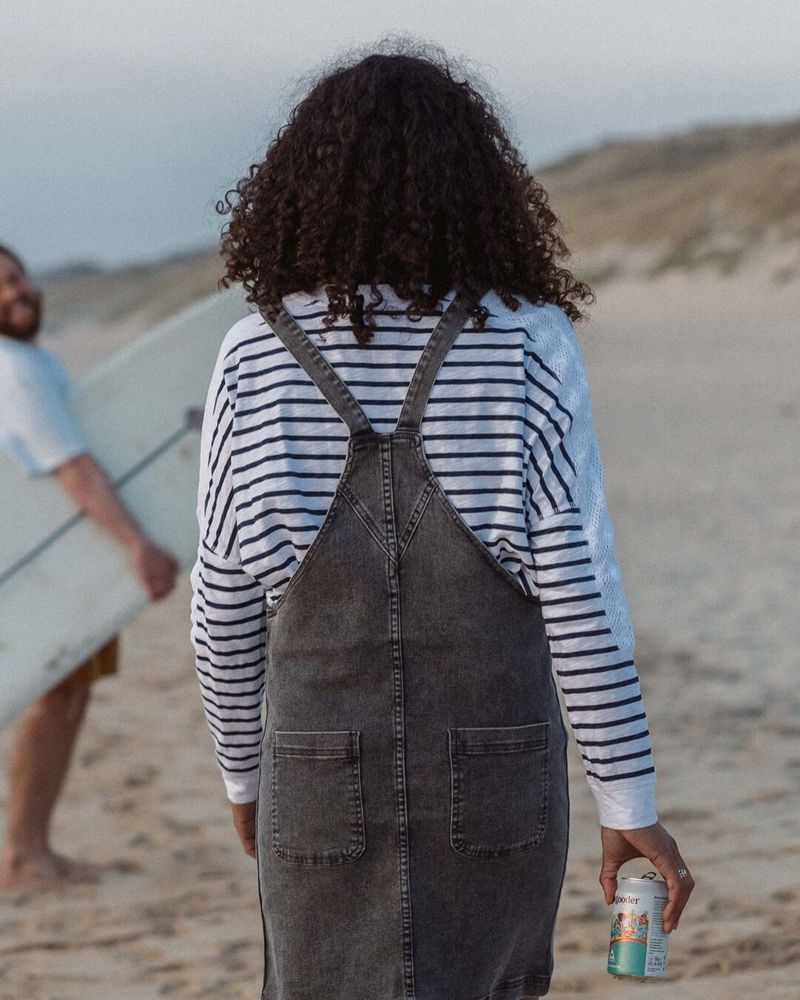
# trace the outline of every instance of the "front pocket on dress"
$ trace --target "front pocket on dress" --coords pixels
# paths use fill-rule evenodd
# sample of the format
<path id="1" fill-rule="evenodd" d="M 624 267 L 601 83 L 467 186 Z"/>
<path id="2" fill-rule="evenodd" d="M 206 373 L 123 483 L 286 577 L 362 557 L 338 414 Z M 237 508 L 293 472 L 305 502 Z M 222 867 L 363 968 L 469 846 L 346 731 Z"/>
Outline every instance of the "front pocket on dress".
<path id="1" fill-rule="evenodd" d="M 451 812 L 450 835 L 451 845 L 457 853 L 474 858 L 490 858 L 506 856 L 536 847 L 544 838 L 547 823 L 549 778 L 550 721 L 502 727 L 464 727 L 448 729 L 451 782 Z"/>
<path id="2" fill-rule="evenodd" d="M 271 796 L 272 808 L 272 845 L 275 854 L 288 862 L 309 865 L 326 865 L 344 863 L 357 859 L 365 850 L 365 842 L 360 761 L 360 731 L 320 731 L 304 732 L 275 730 L 273 740 Z"/>

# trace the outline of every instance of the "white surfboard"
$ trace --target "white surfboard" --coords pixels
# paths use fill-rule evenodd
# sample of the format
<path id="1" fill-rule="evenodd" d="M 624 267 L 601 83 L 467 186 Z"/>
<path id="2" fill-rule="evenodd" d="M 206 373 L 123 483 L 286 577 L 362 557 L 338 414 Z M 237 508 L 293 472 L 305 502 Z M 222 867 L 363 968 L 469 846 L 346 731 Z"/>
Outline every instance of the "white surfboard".
<path id="1" fill-rule="evenodd" d="M 69 405 L 91 451 L 113 481 L 121 497 L 148 535 L 176 556 L 184 570 L 194 562 L 198 541 L 195 515 L 203 407 L 220 344 L 230 327 L 252 310 L 238 284 L 202 300 L 147 333 L 73 383 Z M 0 448 L 0 657 L 0 725 L 16 715 L 120 630 L 151 601 L 131 568 L 127 552 L 117 540 L 84 514 L 54 476 L 32 477 Z"/>

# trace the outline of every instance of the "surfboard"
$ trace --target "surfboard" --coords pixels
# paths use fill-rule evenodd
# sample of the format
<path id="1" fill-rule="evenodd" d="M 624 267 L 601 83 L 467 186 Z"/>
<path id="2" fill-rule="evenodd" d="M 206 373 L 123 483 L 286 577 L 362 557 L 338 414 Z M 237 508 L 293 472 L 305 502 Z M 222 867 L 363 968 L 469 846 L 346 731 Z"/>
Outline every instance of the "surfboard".
<path id="1" fill-rule="evenodd" d="M 231 326 L 252 311 L 239 284 L 205 298 L 158 325 L 72 383 L 69 396 L 70 408 L 91 451 L 113 482 L 124 503 L 151 538 L 176 556 L 183 571 L 194 563 L 198 541 L 196 506 L 203 408 L 219 347 Z M 125 547 L 80 509 L 55 476 L 32 477 L 0 448 L 0 667 L 0 724 L 5 723 L 60 680 L 144 609 L 151 599 L 133 571 Z"/>

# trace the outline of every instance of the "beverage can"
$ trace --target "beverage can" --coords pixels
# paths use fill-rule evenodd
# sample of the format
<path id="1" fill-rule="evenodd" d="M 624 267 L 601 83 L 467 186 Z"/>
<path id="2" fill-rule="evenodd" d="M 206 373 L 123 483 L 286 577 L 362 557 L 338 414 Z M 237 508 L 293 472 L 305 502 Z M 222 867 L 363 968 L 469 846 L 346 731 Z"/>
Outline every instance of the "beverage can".
<path id="1" fill-rule="evenodd" d="M 662 916 L 668 897 L 666 882 L 657 876 L 657 872 L 651 871 L 640 877 L 619 877 L 613 907 L 607 971 L 616 977 L 646 980 L 651 977 L 660 977 L 666 974 L 668 943 L 669 936 L 663 931 Z"/>

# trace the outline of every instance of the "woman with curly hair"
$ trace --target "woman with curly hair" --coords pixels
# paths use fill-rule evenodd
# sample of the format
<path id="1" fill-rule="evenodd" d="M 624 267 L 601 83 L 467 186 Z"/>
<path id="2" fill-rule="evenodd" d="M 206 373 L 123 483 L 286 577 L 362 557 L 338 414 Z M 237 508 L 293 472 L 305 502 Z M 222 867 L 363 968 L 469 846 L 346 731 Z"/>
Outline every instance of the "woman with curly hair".
<path id="1" fill-rule="evenodd" d="M 239 839 L 256 862 L 264 931 L 264 1000 L 514 1000 L 545 995 L 551 986 L 555 921 L 564 878 L 569 836 L 568 743 L 556 679 L 598 809 L 603 853 L 600 881 L 610 904 L 622 863 L 647 856 L 668 881 L 665 930 L 674 928 L 692 886 L 675 842 L 657 819 L 652 747 L 634 659 L 632 631 L 616 559 L 582 358 L 573 325 L 594 293 L 558 263 L 568 255 L 557 220 L 488 101 L 438 47 L 396 43 L 343 59 L 316 80 L 265 153 L 217 208 L 231 217 L 223 232 L 224 283 L 241 282 L 257 310 L 233 326 L 222 343 L 207 395 L 198 496 L 200 543 L 192 577 L 192 637 L 204 707 Z"/>

